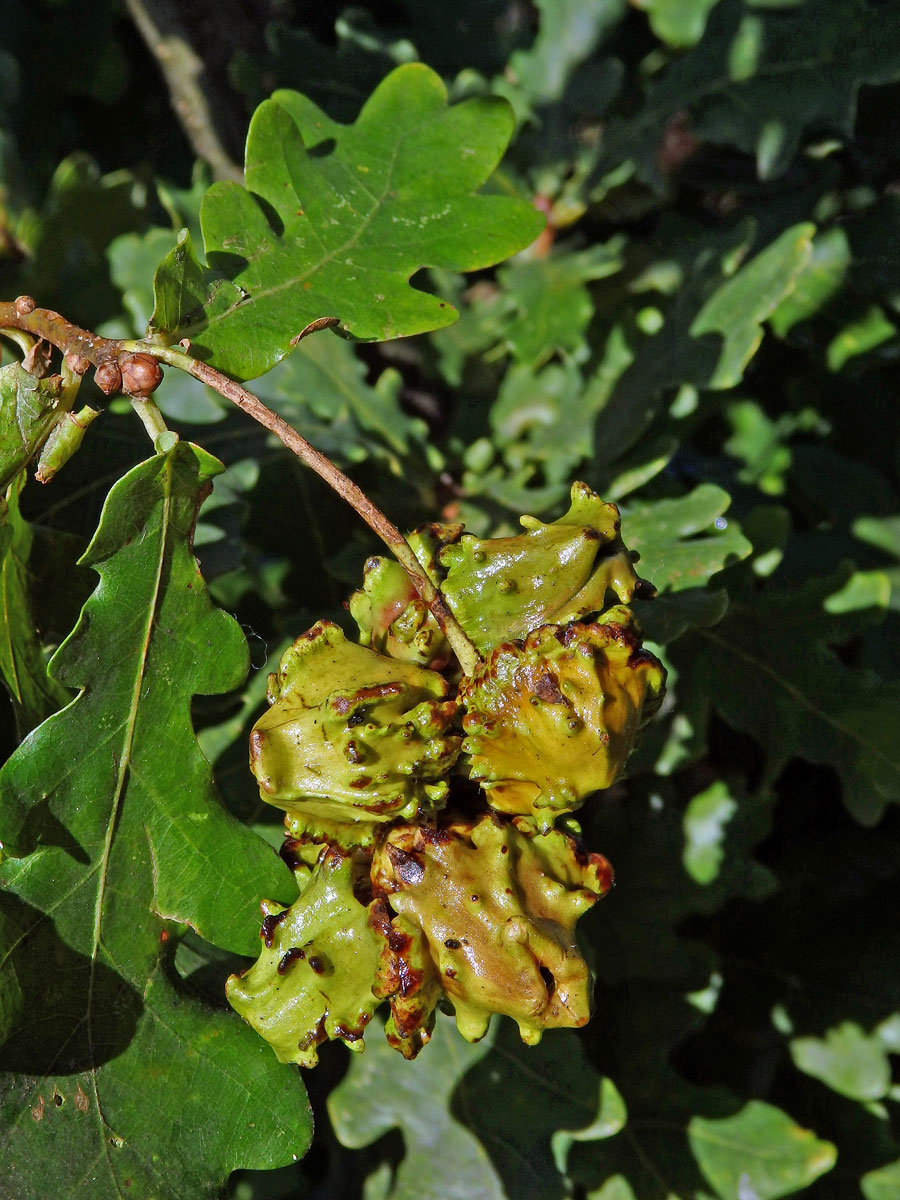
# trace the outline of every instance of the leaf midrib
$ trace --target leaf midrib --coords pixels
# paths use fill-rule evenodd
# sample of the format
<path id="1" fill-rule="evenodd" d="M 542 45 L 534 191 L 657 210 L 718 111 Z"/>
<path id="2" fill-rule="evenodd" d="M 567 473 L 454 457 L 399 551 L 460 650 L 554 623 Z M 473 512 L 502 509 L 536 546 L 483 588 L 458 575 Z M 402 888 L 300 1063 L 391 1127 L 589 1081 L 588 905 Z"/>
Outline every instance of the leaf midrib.
<path id="1" fill-rule="evenodd" d="M 409 130 L 401 133 L 394 146 L 387 169 L 385 185 L 378 197 L 371 195 L 374 203 L 351 237 L 318 260 L 306 270 L 270 287 L 252 292 L 247 298 L 243 297 L 213 318 L 179 329 L 190 338 L 192 332 L 205 332 L 231 316 L 240 309 L 265 300 L 293 287 L 319 272 L 339 255 L 353 248 L 384 204 L 393 182 L 393 175 L 400 147 L 409 134 L 419 130 Z M 244 188 L 248 195 L 252 197 L 249 188 Z"/>
<path id="2" fill-rule="evenodd" d="M 92 1058 L 94 1050 L 93 1027 L 93 996 L 98 955 L 101 942 L 104 900 L 108 881 L 109 863 L 130 762 L 153 625 L 159 602 L 162 574 L 168 547 L 168 536 L 171 508 L 171 466 L 168 458 L 163 466 L 162 477 L 165 483 L 160 528 L 159 548 L 151 599 L 147 606 L 143 642 L 127 717 L 123 732 L 123 751 L 119 758 L 118 770 L 102 856 L 97 869 L 97 893 L 95 905 L 86 1014 L 86 1024 L 88 1045 Z M 98 1083 L 98 1067 L 89 1069 L 98 1118 L 104 1126 L 110 1127 L 103 1114 Z M 106 1138 L 101 1131 L 101 1141 L 110 1177 L 117 1194 L 125 1197 L 119 1185 Z"/>
<path id="3" fill-rule="evenodd" d="M 697 636 L 712 642 L 770 678 L 788 694 L 793 702 L 836 730 L 849 740 L 854 742 L 867 752 L 879 759 L 896 774 L 900 775 L 900 766 L 873 742 L 865 739 L 860 732 L 847 726 L 826 711 L 809 700 L 805 693 L 793 684 L 766 661 L 754 655 L 710 630 L 696 629 Z"/>

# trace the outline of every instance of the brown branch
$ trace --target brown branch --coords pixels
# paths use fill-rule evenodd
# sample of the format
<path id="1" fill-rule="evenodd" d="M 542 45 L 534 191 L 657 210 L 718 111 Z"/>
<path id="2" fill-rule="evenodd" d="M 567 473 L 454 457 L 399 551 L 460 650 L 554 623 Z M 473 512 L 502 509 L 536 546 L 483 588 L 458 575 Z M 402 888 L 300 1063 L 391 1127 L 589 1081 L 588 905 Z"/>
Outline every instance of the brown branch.
<path id="1" fill-rule="evenodd" d="M 362 518 L 391 551 L 410 577 L 418 593 L 428 606 L 446 636 L 466 675 L 471 675 L 480 660 L 479 654 L 449 608 L 440 590 L 425 573 L 409 543 L 398 528 L 373 504 L 361 489 L 332 462 L 280 417 L 269 409 L 254 395 L 207 364 L 185 356 L 186 362 L 183 369 L 230 400 L 276 436 L 286 447 L 330 485 Z M 173 365 L 181 365 L 173 355 L 159 355 Z"/>
<path id="2" fill-rule="evenodd" d="M 20 295 L 15 302 L 0 302 L 0 328 L 26 330 L 60 349 L 71 369 L 81 376 L 93 365 L 98 385 L 109 395 L 108 376 L 123 377 L 120 368 L 137 360 L 140 367 L 146 366 L 146 355 L 187 372 L 228 399 L 280 439 L 281 443 L 314 471 L 357 512 L 396 557 L 445 634 L 465 674 L 471 675 L 480 661 L 479 653 L 455 618 L 438 586 L 429 578 L 403 534 L 336 465 L 250 392 L 211 366 L 193 358 L 183 350 L 135 340 L 107 339 L 72 324 L 55 311 L 37 308 L 30 297 Z M 130 393 L 137 399 L 146 399 L 156 384 Z M 322 325 L 316 321 L 303 333 Z"/>
<path id="3" fill-rule="evenodd" d="M 231 159 L 216 129 L 213 114 L 221 99 L 215 96 L 206 67 L 193 48 L 180 20 L 180 6 L 165 0 L 125 0 L 128 12 L 163 74 L 173 108 L 196 155 L 209 163 L 215 177 L 243 182 L 243 171 Z"/>

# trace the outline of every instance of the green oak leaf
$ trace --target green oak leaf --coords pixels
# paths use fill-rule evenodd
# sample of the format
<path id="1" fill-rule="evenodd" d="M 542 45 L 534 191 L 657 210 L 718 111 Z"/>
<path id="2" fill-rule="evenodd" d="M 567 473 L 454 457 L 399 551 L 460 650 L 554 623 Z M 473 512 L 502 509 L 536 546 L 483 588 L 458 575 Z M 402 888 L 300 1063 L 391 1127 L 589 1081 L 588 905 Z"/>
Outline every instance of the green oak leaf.
<path id="1" fill-rule="evenodd" d="M 684 48 L 695 45 L 702 38 L 710 11 L 720 0 L 638 0 L 636 7 L 648 13 L 648 18 L 653 32 L 662 40 L 671 46 L 678 48 Z"/>
<path id="2" fill-rule="evenodd" d="M 470 271 L 494 264 L 527 245 L 541 230 L 542 218 L 526 201 L 495 195 L 475 195 L 499 161 L 513 130 L 512 111 L 499 97 L 477 97 L 449 108 L 442 80 L 421 63 L 398 67 L 376 88 L 354 125 L 338 125 L 300 93 L 279 91 L 255 111 L 248 135 L 244 186 L 226 182 L 214 183 L 203 201 L 201 221 L 208 268 L 201 267 L 186 236 L 159 267 L 155 284 L 156 306 L 149 330 L 162 342 L 190 338 L 192 353 L 245 380 L 263 373 L 290 352 L 305 327 L 322 317 L 336 318 L 342 330 L 357 338 L 382 340 L 440 328 L 457 318 L 452 305 L 408 286 L 409 277 L 424 266 Z"/>
<path id="3" fill-rule="evenodd" d="M 690 1122 L 688 1133 L 692 1149 L 703 1172 L 723 1200 L 730 1200 L 744 1191 L 764 1200 L 774 1200 L 800 1191 L 834 1166 L 837 1155 L 835 1147 L 799 1126 L 781 1110 L 763 1102 L 752 1100 L 733 1116 L 715 1119 L 695 1117 Z"/>
<path id="4" fill-rule="evenodd" d="M 358 461 L 375 456 L 384 459 L 393 476 L 402 476 L 409 457 L 414 455 L 417 465 L 435 452 L 425 445 L 425 423 L 403 411 L 400 400 L 403 379 L 393 367 L 383 371 L 374 384 L 367 382 L 365 365 L 350 342 L 334 338 L 309 338 L 300 343 L 296 351 L 255 387 L 261 399 L 302 432 L 313 439 L 316 446 L 341 461 Z"/>
<path id="5" fill-rule="evenodd" d="M 611 122 L 604 144 L 600 171 L 610 171 L 627 161 L 634 164 L 640 176 L 657 184 L 661 180 L 657 157 L 661 131 L 676 114 L 685 113 L 692 136 L 702 141 L 735 146 L 755 156 L 760 177 L 767 180 L 783 174 L 793 159 L 802 136 L 810 129 L 828 129 L 849 136 L 855 123 L 857 95 L 862 84 L 884 84 L 900 78 L 900 15 L 893 6 L 874 6 L 863 0 L 808 0 L 781 12 L 778 5 L 749 10 L 741 0 L 721 0 L 710 13 L 704 37 L 691 51 L 670 61 L 666 69 L 651 76 L 644 103 L 631 116 Z"/>
<path id="6" fill-rule="evenodd" d="M 855 671 L 844 665 L 829 645 L 854 635 L 849 614 L 829 614 L 823 605 L 835 587 L 834 580 L 812 580 L 788 590 L 774 590 L 750 603 L 733 601 L 725 618 L 712 628 L 700 629 L 674 645 L 671 654 L 680 679 L 679 690 L 682 705 L 696 729 L 711 706 L 735 728 L 756 738 L 768 755 L 767 777 L 772 779 L 793 756 L 834 766 L 843 780 L 846 806 L 855 817 L 868 825 L 879 819 L 887 802 L 900 802 L 899 684 L 883 680 L 871 671 Z"/>
<path id="7" fill-rule="evenodd" d="M 22 517 L 19 507 L 19 498 L 26 474 L 22 472 L 6 491 L 5 514 L 0 518 L 0 624 L 3 634 L 0 640 L 0 674 L 12 700 L 19 737 L 23 737 L 46 717 L 69 702 L 72 694 L 48 674 L 35 622 L 32 603 L 32 580 L 29 567 L 33 536 L 30 525 Z"/>
<path id="8" fill-rule="evenodd" d="M 812 254 L 806 266 L 796 275 L 793 290 L 778 306 L 770 316 L 770 325 L 777 336 L 783 337 L 796 325 L 815 315 L 841 289 L 850 268 L 852 257 L 847 233 L 837 226 L 817 234 L 812 240 Z"/>
<path id="9" fill-rule="evenodd" d="M 865 1200 L 893 1200 L 900 1192 L 900 1159 L 877 1169 L 866 1173 L 860 1180 L 860 1189 Z"/>
<path id="10" fill-rule="evenodd" d="M 0 773 L 0 840 L 24 898 L 32 893 L 31 873 L 41 861 L 41 840 L 58 824 L 65 826 L 96 867 L 76 872 L 71 882 L 86 897 L 107 885 L 93 876 L 117 848 L 122 854 L 133 822 L 137 841 L 132 851 L 152 864 L 153 890 L 147 904 L 162 916 L 191 924 L 209 941 L 240 953 L 255 953 L 260 898 L 291 896 L 291 877 L 275 855 L 219 806 L 208 764 L 198 750 L 190 720 L 190 697 L 227 691 L 241 683 L 249 663 L 246 642 L 235 620 L 212 607 L 190 545 L 197 509 L 222 464 L 203 451 L 181 442 L 130 471 L 109 493 L 97 531 L 81 562 L 96 569 L 101 578 L 75 629 L 50 662 L 51 677 L 81 693 L 28 739 Z"/>
<path id="11" fill-rule="evenodd" d="M 28 463 L 47 437 L 65 409 L 62 399 L 63 394 L 62 379 L 58 374 L 38 379 L 17 362 L 0 368 L 0 488 L 5 489 Z"/>
<path id="12" fill-rule="evenodd" d="M 257 940 L 259 894 L 290 892 L 290 876 L 269 847 L 218 805 L 209 766 L 197 747 L 189 716 L 192 695 L 221 693 L 239 685 L 247 668 L 247 646 L 235 620 L 212 607 L 190 547 L 197 508 L 222 465 L 202 450 L 180 442 L 133 469 L 113 487 L 84 561 L 101 577 L 75 629 L 50 662 L 56 680 L 81 692 L 23 743 L 0 772 L 0 835 L 5 853 L 0 876 L 12 950 L 5 961 L 6 995 L 14 995 L 0 1056 L 12 1073 L 2 1093 L 0 1135 L 7 1184 L 23 1200 L 57 1191 L 56 1178 L 81 1179 L 96 1197 L 210 1195 L 236 1165 L 275 1166 L 304 1151 L 311 1127 L 301 1090 L 289 1091 L 258 1055 L 267 1051 L 239 1021 L 189 1001 L 176 990 L 168 945 L 176 931 L 159 918 L 170 917 L 191 924 L 215 944 L 251 953 Z M 275 1094 L 284 1117 L 272 1122 L 270 1105 Z M 35 1023 L 38 1009 L 54 1016 Z"/>
<path id="13" fill-rule="evenodd" d="M 660 590 L 676 592 L 694 588 L 727 565 L 745 559 L 752 548 L 736 523 L 723 516 L 731 503 L 728 494 L 716 485 L 705 483 L 679 499 L 652 501 L 622 509 L 630 547 L 640 554 L 640 573 Z"/>
<path id="14" fill-rule="evenodd" d="M 0 894 L 0 942 L 11 949 L 0 967 L 0 1139 L 4 1194 L 22 1200 L 89 1195 L 98 1200 L 179 1200 L 186 1196 L 214 1200 L 233 1168 L 273 1168 L 303 1155 L 312 1135 L 312 1117 L 300 1082 L 280 1067 L 261 1040 L 234 1015 L 207 1005 L 178 985 L 171 961 L 178 930 L 146 911 L 151 882 L 148 869 L 120 881 L 114 903 L 121 909 L 118 930 L 103 928 L 98 955 L 71 948 L 58 933 L 68 897 L 59 891 L 44 913 L 6 893 Z M 41 853 L 63 860 L 69 855 L 55 846 Z M 82 932 L 90 937 L 89 922 L 82 921 Z"/>
<path id="15" fill-rule="evenodd" d="M 689 333 L 695 338 L 714 332 L 720 333 L 724 340 L 719 360 L 709 386 L 720 389 L 732 387 L 741 380 L 744 369 L 759 347 L 763 337 L 762 324 L 792 292 L 796 280 L 808 268 L 812 255 L 812 238 L 816 227 L 807 223 L 789 228 L 718 288 L 695 317 Z"/>
<path id="16" fill-rule="evenodd" d="M 625 1120 L 625 1105 L 613 1086 L 591 1065 L 582 1039 L 571 1030 L 558 1030 L 534 1047 L 523 1046 L 512 1023 L 503 1021 L 489 1051 L 469 1067 L 454 1096 L 454 1110 L 463 1116 L 468 1127 L 479 1136 L 484 1149 L 504 1183 L 506 1197 L 540 1196 L 544 1200 L 559 1200 L 571 1194 L 561 1169 L 574 1141 L 611 1138 Z"/>
<path id="17" fill-rule="evenodd" d="M 508 65 L 507 78 L 522 88 L 531 103 L 542 105 L 560 100 L 575 69 L 589 57 L 597 45 L 623 18 L 626 8 L 622 0 L 536 0 L 535 5 L 540 14 L 540 26 L 534 42 L 528 49 L 513 52 Z"/>
<path id="18" fill-rule="evenodd" d="M 366 1147 L 395 1127 L 402 1132 L 406 1153 L 383 1200 L 498 1200 L 506 1197 L 497 1173 L 488 1160 L 480 1140 L 481 1130 L 470 1131 L 455 1117 L 450 1100 L 471 1093 L 463 1074 L 487 1055 L 494 1036 L 492 1031 L 478 1044 L 470 1044 L 458 1036 L 452 1018 L 439 1016 L 429 1045 L 414 1061 L 404 1060 L 373 1027 L 368 1036 L 366 1054 L 353 1056 L 346 1075 L 328 1097 L 328 1112 L 337 1138 L 348 1148 Z M 471 1089 L 472 1098 L 477 1101 L 477 1093 Z"/>
<path id="19" fill-rule="evenodd" d="M 882 1099 L 891 1084 L 891 1068 L 885 1046 L 876 1033 L 868 1035 L 854 1022 L 844 1022 L 835 1028 L 828 1030 L 824 1038 L 808 1037 L 793 1039 L 790 1045 L 791 1056 L 796 1066 L 807 1074 L 822 1081 L 841 1094 L 857 1100 L 868 1101 Z"/>
<path id="20" fill-rule="evenodd" d="M 606 244 L 511 264 L 497 273 L 513 313 L 504 330 L 503 343 L 518 361 L 537 369 L 555 354 L 564 353 L 583 359 L 587 352 L 585 333 L 595 310 L 586 283 L 613 275 L 622 269 L 623 239 L 614 239 Z"/>

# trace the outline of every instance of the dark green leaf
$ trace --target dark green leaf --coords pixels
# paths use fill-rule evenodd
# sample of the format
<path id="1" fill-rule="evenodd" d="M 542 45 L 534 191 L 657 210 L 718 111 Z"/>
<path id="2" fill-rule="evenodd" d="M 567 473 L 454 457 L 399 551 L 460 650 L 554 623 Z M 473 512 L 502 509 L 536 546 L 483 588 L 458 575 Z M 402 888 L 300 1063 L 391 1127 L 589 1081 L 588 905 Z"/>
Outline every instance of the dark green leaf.
<path id="1" fill-rule="evenodd" d="M 825 128 L 848 136 L 852 132 L 858 90 L 863 83 L 887 83 L 900 77 L 900 15 L 893 5 L 872 5 L 863 0 L 810 0 L 782 12 L 769 6 L 750 11 L 739 0 L 722 0 L 711 12 L 704 37 L 692 51 L 672 61 L 648 89 L 646 102 L 633 117 L 612 122 L 603 150 L 603 164 L 609 168 L 631 159 L 645 178 L 659 179 L 656 155 L 662 129 L 675 114 L 686 111 L 691 134 L 702 140 L 733 145 L 755 156 L 760 177 L 767 179 L 783 174 L 807 130 Z M 827 75 L 828 87 L 822 87 L 823 75 Z"/>
<path id="2" fill-rule="evenodd" d="M 0 530 L 0 624 L 3 634 L 0 644 L 0 674 L 12 700 L 20 738 L 71 699 L 69 691 L 48 675 L 34 616 L 32 601 L 32 580 L 29 568 L 33 536 L 29 524 L 21 517 L 18 498 L 25 480 L 24 473 L 7 489 L 6 512 Z"/>
<path id="3" fill-rule="evenodd" d="M 711 705 L 734 727 L 754 736 L 766 751 L 771 778 L 793 756 L 834 766 L 844 782 L 846 804 L 855 817 L 868 823 L 878 819 L 886 803 L 900 800 L 900 685 L 844 666 L 827 642 L 840 636 L 840 618 L 830 616 L 820 607 L 835 584 L 815 581 L 802 589 L 771 593 L 754 604 L 734 603 L 721 623 L 677 644 L 672 653 L 682 678 L 682 689 L 689 685 L 692 704 L 701 712 Z"/>
<path id="4" fill-rule="evenodd" d="M 750 553 L 751 547 L 736 524 L 723 516 L 730 504 L 730 496 L 713 484 L 701 484 L 688 495 L 676 500 L 662 500 L 625 508 L 623 517 L 624 529 L 630 547 L 640 553 L 640 573 L 660 590 L 679 591 L 695 587 L 730 563 L 740 561 Z"/>
<path id="5" fill-rule="evenodd" d="M 82 692 L 27 740 L 0 772 L 0 831 L 7 856 L 0 867 L 15 950 L 4 966 L 14 999 L 1 1055 L 14 1075 L 4 1093 L 2 1142 L 8 1182 L 22 1198 L 60 1190 L 60 1180 L 80 1179 L 96 1196 L 209 1195 L 235 1166 L 276 1165 L 303 1151 L 311 1131 L 302 1096 L 269 1065 L 267 1052 L 240 1023 L 177 995 L 169 963 L 172 932 L 155 914 L 188 922 L 216 943 L 245 952 L 254 948 L 259 891 L 290 891 L 290 878 L 270 849 L 218 806 L 208 765 L 196 745 L 190 721 L 191 695 L 233 688 L 246 670 L 246 644 L 233 618 L 212 609 L 189 542 L 199 503 L 221 465 L 204 452 L 180 442 L 134 469 L 113 488 L 85 560 L 99 572 L 100 583 L 52 664 L 56 679 Z M 49 978 L 49 1023 L 33 1022 Z M 286 1118 L 272 1122 L 270 1104 L 277 1093 Z M 147 1111 L 161 1115 L 148 1126 Z"/>

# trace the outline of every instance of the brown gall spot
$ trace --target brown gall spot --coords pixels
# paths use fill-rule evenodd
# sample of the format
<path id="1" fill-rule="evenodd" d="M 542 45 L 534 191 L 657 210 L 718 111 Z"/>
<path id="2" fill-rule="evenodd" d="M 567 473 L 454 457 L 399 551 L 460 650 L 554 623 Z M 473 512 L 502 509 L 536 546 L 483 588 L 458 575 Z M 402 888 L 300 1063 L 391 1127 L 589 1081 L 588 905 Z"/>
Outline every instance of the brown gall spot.
<path id="1" fill-rule="evenodd" d="M 296 947 L 291 947 L 282 957 L 279 962 L 276 969 L 279 975 L 284 975 L 294 962 L 305 959 L 305 953 L 303 949 Z M 312 965 L 312 959 L 309 964 Z"/>
<path id="2" fill-rule="evenodd" d="M 18 314 L 22 316 L 28 315 L 34 311 L 36 306 L 34 299 L 27 295 L 19 295 L 15 301 L 15 307 Z"/>
<path id="3" fill-rule="evenodd" d="M 556 678 L 548 671 L 544 671 L 531 681 L 536 695 L 545 702 L 553 704 L 566 704 L 565 698 L 560 689 Z"/>
<path id="4" fill-rule="evenodd" d="M 279 849 L 278 853 L 282 860 L 289 869 L 293 871 L 302 861 L 300 850 L 303 843 L 298 839 L 286 837 Z"/>
<path id="5" fill-rule="evenodd" d="M 388 856 L 397 879 L 406 886 L 414 886 L 422 882 L 425 872 L 424 864 L 413 854 L 409 854 L 395 846 L 388 845 Z"/>
<path id="6" fill-rule="evenodd" d="M 275 930 L 279 923 L 284 920 L 288 913 L 289 909 L 284 909 L 282 912 L 268 915 L 263 919 L 260 935 L 262 937 L 267 948 L 271 948 L 273 944 Z"/>
<path id="7" fill-rule="evenodd" d="M 326 971 L 328 966 L 327 961 L 323 956 L 315 955 L 311 955 L 308 959 L 309 967 L 318 975 L 323 975 Z"/>

